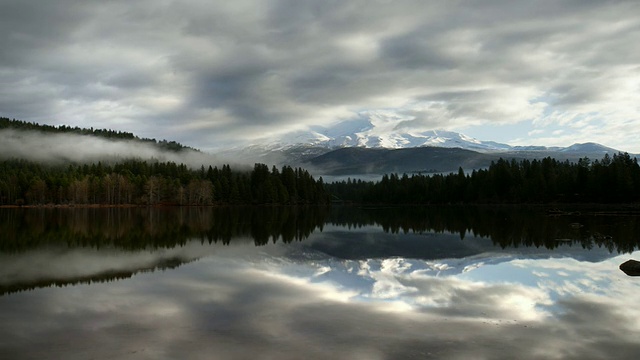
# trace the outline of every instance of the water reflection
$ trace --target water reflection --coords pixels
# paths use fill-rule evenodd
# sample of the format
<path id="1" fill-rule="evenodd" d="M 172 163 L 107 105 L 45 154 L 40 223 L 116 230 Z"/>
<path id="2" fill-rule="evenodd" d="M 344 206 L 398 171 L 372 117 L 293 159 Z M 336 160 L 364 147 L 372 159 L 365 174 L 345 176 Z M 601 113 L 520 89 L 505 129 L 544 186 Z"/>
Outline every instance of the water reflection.
<path id="1" fill-rule="evenodd" d="M 317 228 L 322 228 L 327 209 L 319 207 L 300 208 L 290 207 L 254 207 L 194 208 L 86 208 L 78 209 L 56 208 L 22 209 L 0 209 L 0 264 L 0 294 L 29 290 L 41 287 L 110 281 L 127 278 L 141 272 L 171 269 L 212 253 L 216 250 L 206 245 L 219 243 L 228 245 L 233 238 L 234 244 L 249 244 L 262 245 L 279 240 L 286 243 L 306 238 Z"/>
<path id="2" fill-rule="evenodd" d="M 572 215 L 568 216 L 548 216 L 539 208 L 483 207 L 449 207 L 374 208 L 340 207 L 330 209 L 322 207 L 135 208 L 81 209 L 50 208 L 30 209 L 0 209 L 0 295 L 47 286 L 110 281 L 126 278 L 140 272 L 171 269 L 216 252 L 210 244 L 253 244 L 261 246 L 279 241 L 286 243 L 305 240 L 305 247 L 336 258 L 358 260 L 398 257 L 428 260 L 450 258 L 468 259 L 481 254 L 525 252 L 529 258 L 536 256 L 567 256 L 590 261 L 599 261 L 612 256 L 613 252 L 624 253 L 636 250 L 640 225 L 637 217 Z M 491 255 L 485 262 L 496 263 L 504 261 L 505 257 Z"/>
<path id="3" fill-rule="evenodd" d="M 169 248 L 182 245 L 195 238 L 208 243 L 228 243 L 235 238 L 252 238 L 256 245 L 262 245 L 270 241 L 280 240 L 286 242 L 304 239 L 317 228 L 321 228 L 329 208 L 317 207 L 181 207 L 177 208 L 60 208 L 0 209 L 0 232 L 4 235 L 0 244 L 0 252 L 18 252 L 41 246 L 56 245 L 63 245 L 71 247 L 114 247 L 127 250 L 136 250 L 152 248 Z"/>
<path id="4" fill-rule="evenodd" d="M 301 212 L 294 208 L 74 209 L 46 209 L 0 210 L 0 281 L 4 294 L 0 299 L 0 358 L 109 359 L 242 358 L 315 359 L 480 358 L 635 359 L 640 351 L 640 312 L 635 305 L 640 282 L 622 273 L 617 266 L 629 258 L 640 259 L 637 247 L 638 222 L 635 217 L 569 216 L 548 217 L 538 209 L 444 207 L 403 209 L 311 208 Z"/>
<path id="5" fill-rule="evenodd" d="M 490 206 L 435 206 L 433 207 L 388 207 L 361 209 L 356 210 L 348 207 L 335 209 L 331 214 L 330 223 L 351 228 L 374 225 L 380 225 L 385 232 L 396 233 L 424 232 L 441 233 L 456 233 L 462 240 L 469 236 L 490 238 L 493 243 L 502 247 L 542 247 L 553 249 L 565 244 L 574 244 L 587 248 L 597 246 L 621 253 L 634 251 L 638 245 L 638 234 L 640 234 L 640 216 L 625 216 L 592 211 L 572 212 L 565 216 L 549 216 L 543 207 Z"/>
<path id="6" fill-rule="evenodd" d="M 228 244 L 234 239 L 252 238 L 256 246 L 278 241 L 287 243 L 308 238 L 314 231 L 321 231 L 325 225 L 335 225 L 348 230 L 370 226 L 379 227 L 385 232 L 394 234 L 455 233 L 462 240 L 469 237 L 487 238 L 500 247 L 542 247 L 553 249 L 568 244 L 578 245 L 584 248 L 603 247 L 619 253 L 630 252 L 636 250 L 640 228 L 640 216 L 611 216 L 580 214 L 565 216 L 547 216 L 543 208 L 502 207 L 440 206 L 436 207 L 403 207 L 379 208 L 336 207 L 332 209 L 321 207 L 227 207 L 220 208 L 200 207 L 164 208 L 93 208 L 71 209 L 58 208 L 22 209 L 0 209 L 0 253 L 18 252 L 42 246 L 63 245 L 70 247 L 113 247 L 129 250 L 180 246 L 196 238 L 203 242 Z"/>
<path id="7" fill-rule="evenodd" d="M 633 304 L 640 287 L 638 283 L 611 269 L 619 257 L 595 264 L 585 264 L 571 259 L 515 260 L 496 266 L 478 267 L 455 275 L 437 276 L 438 266 L 457 267 L 455 263 L 400 259 L 358 261 L 316 257 L 311 263 L 289 258 L 290 247 L 273 244 L 262 248 L 221 247 L 220 252 L 167 273 L 145 273 L 125 281 L 68 288 L 52 288 L 0 297 L 0 352 L 11 359 L 56 357 L 68 359 L 106 358 L 155 359 L 196 358 L 236 359 L 241 358 L 372 359 L 423 358 L 466 359 L 470 358 L 569 359 L 635 359 L 640 349 L 638 342 L 640 313 Z M 538 280 L 519 279 L 518 269 Z"/>

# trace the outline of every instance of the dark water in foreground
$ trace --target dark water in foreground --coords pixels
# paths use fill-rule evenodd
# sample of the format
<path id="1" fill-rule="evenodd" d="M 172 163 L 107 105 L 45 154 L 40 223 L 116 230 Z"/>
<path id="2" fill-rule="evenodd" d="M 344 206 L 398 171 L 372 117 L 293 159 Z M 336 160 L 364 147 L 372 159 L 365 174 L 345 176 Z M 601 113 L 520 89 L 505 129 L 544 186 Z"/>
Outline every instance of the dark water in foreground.
<path id="1" fill-rule="evenodd" d="M 401 359 L 405 358 L 488 359 L 636 359 L 640 353 L 640 279 L 623 274 L 617 267 L 630 258 L 640 259 L 640 217 L 583 213 L 548 217 L 542 209 L 500 208 L 302 208 L 252 208 L 102 209 L 0 209 L 0 359 Z"/>

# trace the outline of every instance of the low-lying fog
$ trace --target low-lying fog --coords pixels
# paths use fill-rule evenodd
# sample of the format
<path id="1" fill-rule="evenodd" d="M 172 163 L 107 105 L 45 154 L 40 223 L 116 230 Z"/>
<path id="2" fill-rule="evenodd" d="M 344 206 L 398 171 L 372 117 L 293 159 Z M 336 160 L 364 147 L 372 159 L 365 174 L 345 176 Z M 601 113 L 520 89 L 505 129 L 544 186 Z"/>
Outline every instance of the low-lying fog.
<path id="1" fill-rule="evenodd" d="M 238 165 L 254 165 L 241 159 L 234 159 L 229 153 L 222 156 L 186 149 L 176 152 L 162 150 L 153 144 L 140 141 L 124 140 L 115 140 L 86 135 L 72 134 L 46 133 L 34 131 L 22 131 L 10 129 L 0 131 L 0 141 L 2 148 L 0 159 L 20 158 L 38 162 L 55 163 L 73 162 L 78 163 L 91 163 L 101 161 L 118 161 L 132 158 L 146 160 L 170 161 L 177 163 L 183 163 L 193 168 L 197 168 L 201 166 L 229 164 Z"/>

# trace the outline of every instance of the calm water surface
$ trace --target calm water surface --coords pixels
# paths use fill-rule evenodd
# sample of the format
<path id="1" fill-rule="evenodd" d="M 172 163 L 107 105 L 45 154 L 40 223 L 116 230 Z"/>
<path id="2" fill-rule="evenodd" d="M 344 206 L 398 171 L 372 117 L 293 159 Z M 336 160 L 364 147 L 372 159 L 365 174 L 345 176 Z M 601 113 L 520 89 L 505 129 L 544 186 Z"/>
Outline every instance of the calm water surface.
<path id="1" fill-rule="evenodd" d="M 637 359 L 640 352 L 640 277 L 628 277 L 617 267 L 629 258 L 639 259 L 640 217 L 583 212 L 549 217 L 542 209 L 500 208 L 301 208 L 254 208 L 98 209 L 0 209 L 0 359 L 419 359 Z"/>

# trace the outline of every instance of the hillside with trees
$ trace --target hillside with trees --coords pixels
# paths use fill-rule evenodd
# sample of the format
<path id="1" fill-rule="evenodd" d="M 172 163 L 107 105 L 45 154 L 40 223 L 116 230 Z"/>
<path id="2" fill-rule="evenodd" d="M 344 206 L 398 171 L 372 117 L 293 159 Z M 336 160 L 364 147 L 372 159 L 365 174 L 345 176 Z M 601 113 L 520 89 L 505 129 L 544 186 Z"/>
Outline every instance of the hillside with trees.
<path id="1" fill-rule="evenodd" d="M 192 148 L 173 141 L 160 140 L 145 138 L 140 138 L 132 133 L 105 129 L 84 128 L 65 126 L 66 125 L 55 126 L 40 124 L 2 117 L 0 117 L 0 131 L 6 129 L 11 129 L 21 131 L 35 131 L 44 133 L 59 134 L 72 134 L 88 136 L 93 136 L 113 140 L 126 140 L 150 144 L 161 150 L 169 151 L 196 150 Z"/>

